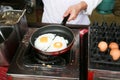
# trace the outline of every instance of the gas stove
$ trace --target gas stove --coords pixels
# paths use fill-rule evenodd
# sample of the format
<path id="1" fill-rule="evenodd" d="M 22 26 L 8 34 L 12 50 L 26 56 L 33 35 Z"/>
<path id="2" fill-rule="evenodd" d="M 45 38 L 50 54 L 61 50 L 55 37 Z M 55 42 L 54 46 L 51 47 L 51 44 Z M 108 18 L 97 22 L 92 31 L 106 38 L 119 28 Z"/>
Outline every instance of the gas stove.
<path id="1" fill-rule="evenodd" d="M 36 77 L 42 79 L 48 79 L 65 80 L 79 80 L 81 78 L 81 80 L 87 80 L 87 61 L 86 59 L 87 53 L 86 56 L 82 49 L 84 48 L 81 46 L 86 45 L 82 43 L 85 43 L 83 38 L 84 34 L 88 34 L 87 33 L 88 26 L 73 25 L 67 26 L 72 29 L 72 30 L 75 35 L 75 41 L 71 49 L 67 52 L 66 53 L 59 56 L 54 56 L 40 55 L 38 59 L 38 57 L 35 53 L 34 49 L 32 49 L 31 44 L 30 46 L 29 40 L 33 32 L 37 30 L 39 28 L 37 27 L 30 27 L 28 31 L 24 37 L 10 65 L 7 73 L 8 75 L 12 75 L 14 77 L 21 76 L 32 77 Z M 86 64 L 86 68 L 85 66 Z M 81 75 L 82 77 L 80 77 Z M 85 56 L 82 56 L 83 55 Z"/>

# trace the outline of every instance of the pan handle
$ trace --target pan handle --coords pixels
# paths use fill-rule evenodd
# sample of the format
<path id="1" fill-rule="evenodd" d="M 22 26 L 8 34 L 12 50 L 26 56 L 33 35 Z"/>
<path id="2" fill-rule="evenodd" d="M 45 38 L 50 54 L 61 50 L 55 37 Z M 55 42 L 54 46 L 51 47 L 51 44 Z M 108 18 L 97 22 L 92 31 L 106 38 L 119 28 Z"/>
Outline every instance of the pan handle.
<path id="1" fill-rule="evenodd" d="M 67 15 L 66 18 L 65 16 L 61 24 L 62 25 L 64 25 L 65 26 L 68 19 L 70 15 L 71 14 Z"/>

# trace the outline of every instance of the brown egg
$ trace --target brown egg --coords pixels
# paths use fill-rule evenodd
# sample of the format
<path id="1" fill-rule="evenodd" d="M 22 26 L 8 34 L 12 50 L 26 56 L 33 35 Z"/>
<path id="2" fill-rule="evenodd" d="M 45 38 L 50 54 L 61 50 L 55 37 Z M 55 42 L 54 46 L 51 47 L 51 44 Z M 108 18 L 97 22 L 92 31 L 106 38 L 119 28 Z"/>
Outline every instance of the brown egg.
<path id="1" fill-rule="evenodd" d="M 111 49 L 115 49 L 115 48 L 119 49 L 119 45 L 115 42 L 111 42 L 109 45 L 110 50 Z"/>
<path id="2" fill-rule="evenodd" d="M 99 48 L 101 52 L 105 52 L 107 50 L 108 46 L 108 44 L 104 41 L 100 41 L 98 44 L 98 48 Z"/>
<path id="3" fill-rule="evenodd" d="M 113 60 L 115 60 L 115 61 L 119 59 L 120 57 L 120 50 L 118 49 L 112 49 L 110 52 L 111 57 L 112 55 Z"/>

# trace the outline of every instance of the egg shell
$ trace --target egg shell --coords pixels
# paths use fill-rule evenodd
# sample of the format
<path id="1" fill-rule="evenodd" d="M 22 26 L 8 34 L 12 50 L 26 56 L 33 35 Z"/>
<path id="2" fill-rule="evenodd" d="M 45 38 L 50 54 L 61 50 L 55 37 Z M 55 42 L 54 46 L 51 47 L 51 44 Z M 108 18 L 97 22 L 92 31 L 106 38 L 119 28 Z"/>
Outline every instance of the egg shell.
<path id="1" fill-rule="evenodd" d="M 111 42 L 109 45 L 110 50 L 111 49 L 115 49 L 115 48 L 119 49 L 119 45 L 115 42 Z"/>
<path id="2" fill-rule="evenodd" d="M 113 60 L 115 60 L 115 61 L 119 59 L 120 57 L 120 50 L 118 49 L 112 49 L 110 52 L 111 57 L 112 55 Z"/>
<path id="3" fill-rule="evenodd" d="M 105 52 L 107 50 L 108 46 L 108 44 L 104 41 L 100 41 L 98 44 L 98 48 L 99 48 L 101 52 Z"/>

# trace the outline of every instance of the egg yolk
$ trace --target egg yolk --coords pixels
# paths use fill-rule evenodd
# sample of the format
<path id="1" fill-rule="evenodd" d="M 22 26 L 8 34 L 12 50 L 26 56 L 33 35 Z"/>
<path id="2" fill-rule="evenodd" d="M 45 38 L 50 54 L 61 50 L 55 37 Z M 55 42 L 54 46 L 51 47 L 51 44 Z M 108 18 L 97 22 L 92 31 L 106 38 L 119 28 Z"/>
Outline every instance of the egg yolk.
<path id="1" fill-rule="evenodd" d="M 40 40 L 40 42 L 44 42 L 42 43 L 48 42 L 48 38 L 46 37 L 41 37 Z"/>
<path id="2" fill-rule="evenodd" d="M 56 48 L 61 48 L 63 44 L 60 42 L 56 42 L 56 44 L 55 42 L 53 46 Z"/>

